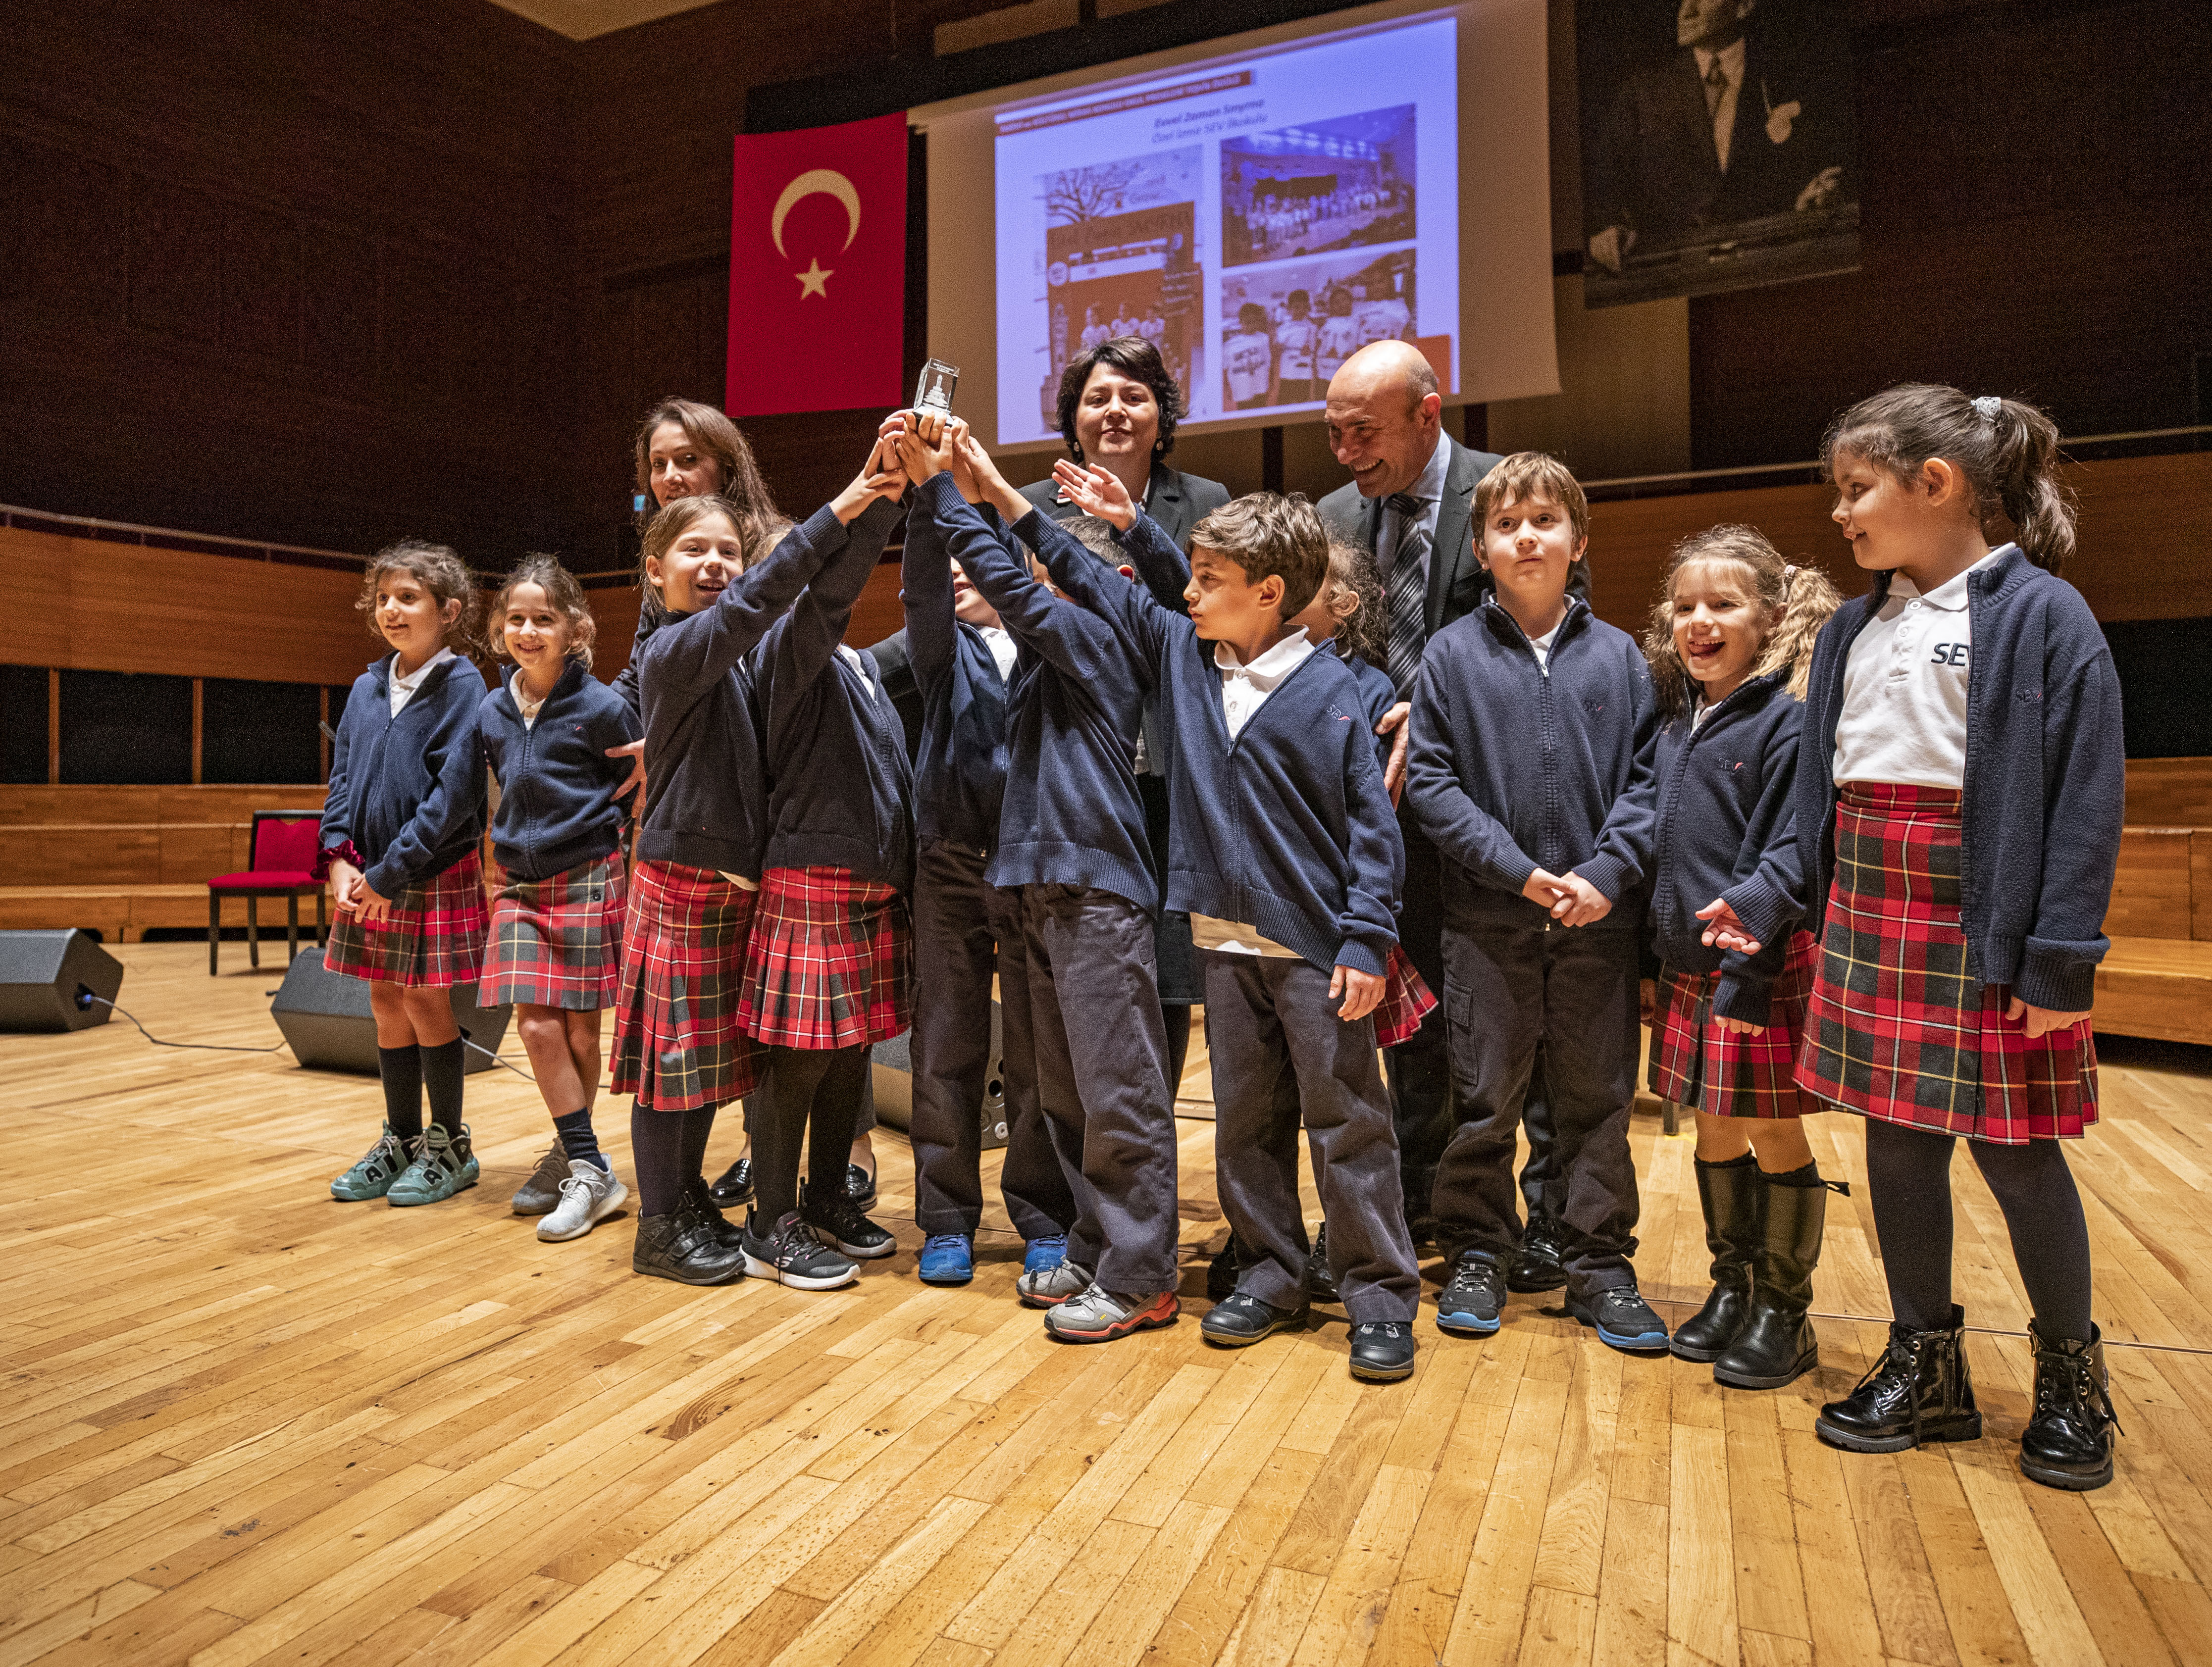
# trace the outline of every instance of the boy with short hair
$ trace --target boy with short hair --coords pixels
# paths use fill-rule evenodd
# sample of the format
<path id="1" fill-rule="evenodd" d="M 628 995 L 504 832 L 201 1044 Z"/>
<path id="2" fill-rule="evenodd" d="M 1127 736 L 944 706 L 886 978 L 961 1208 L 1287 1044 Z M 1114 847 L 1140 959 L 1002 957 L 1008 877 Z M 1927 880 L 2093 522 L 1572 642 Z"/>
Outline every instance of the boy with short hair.
<path id="1" fill-rule="evenodd" d="M 997 845 L 984 875 L 990 886 L 1018 891 L 1038 1095 L 1075 1207 L 1062 1261 L 1024 1271 L 1016 1288 L 1025 1305 L 1047 1308 L 1047 1330 L 1067 1342 L 1105 1342 L 1176 1318 L 1177 1159 L 1164 1028 L 1157 997 L 1152 918 L 1159 904 L 1133 755 L 1152 682 L 1149 668 L 1102 621 L 1036 579 L 1013 545 L 988 527 L 948 478 L 963 425 L 925 411 L 906 415 L 900 452 L 926 485 L 920 499 L 971 582 L 1024 649 L 1008 692 L 1008 764 Z M 983 458 L 975 483 L 1025 542 L 1064 541 L 1094 567 L 1097 561 L 1006 485 Z"/>
<path id="2" fill-rule="evenodd" d="M 1665 1350 L 1668 1330 L 1638 1294 L 1631 1262 L 1639 1203 L 1627 1137 L 1638 1039 L 1637 940 L 1653 837 L 1656 712 L 1646 664 L 1635 641 L 1568 594 L 1569 571 L 1587 546 L 1587 501 L 1570 470 L 1547 455 L 1527 452 L 1504 459 L 1477 488 L 1474 522 L 1495 593 L 1480 607 L 1431 638 L 1413 694 L 1408 786 L 1421 827 L 1445 855 L 1443 935 L 1452 1076 L 1460 1119 L 1438 1167 L 1432 1198 L 1450 1275 L 1439 1299 L 1438 1327 L 1455 1336 L 1487 1336 L 1499 1329 L 1509 1265 L 1522 1239 L 1511 1164 L 1535 1050 L 1543 1046 L 1562 1189 L 1568 1311 L 1618 1349 Z"/>
<path id="3" fill-rule="evenodd" d="M 1194 530 L 1188 619 L 1161 605 L 1144 587 L 1117 583 L 1064 540 L 1040 544 L 1054 582 L 1133 644 L 1155 671 L 1168 735 L 1172 813 L 1168 906 L 1188 910 L 1204 960 L 1220 1200 L 1245 1260 L 1234 1290 L 1205 1318 L 1202 1334 L 1218 1346 L 1244 1346 L 1306 1323 L 1308 1242 L 1297 1193 L 1297 1131 L 1304 1118 L 1328 1229 L 1333 1272 L 1352 1323 L 1350 1370 L 1364 1380 L 1400 1379 L 1413 1371 L 1419 1275 L 1403 1216 L 1395 1135 L 1378 1067 L 1374 1019 L 1392 952 L 1405 856 L 1364 701 L 1352 671 L 1293 622 L 1328 576 L 1328 541 L 1318 517 L 1304 498 L 1261 493 L 1238 499 L 1208 515 Z M 1164 561 L 1174 547 L 1109 472 L 1063 464 L 1055 470 L 1068 499 L 1112 524 L 1139 566 Z"/>

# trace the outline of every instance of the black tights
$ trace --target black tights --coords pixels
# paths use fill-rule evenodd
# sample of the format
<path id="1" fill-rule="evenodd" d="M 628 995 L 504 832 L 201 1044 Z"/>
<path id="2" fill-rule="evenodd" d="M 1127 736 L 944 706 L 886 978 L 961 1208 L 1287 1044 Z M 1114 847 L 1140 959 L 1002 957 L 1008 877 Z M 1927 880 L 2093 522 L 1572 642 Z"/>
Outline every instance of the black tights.
<path id="1" fill-rule="evenodd" d="M 687 1179 L 700 1175 L 717 1107 L 709 1106 L 686 1111 L 658 1111 L 634 1104 L 631 1117 L 633 1163 L 639 1182 L 641 1216 L 659 1215 L 675 1209 Z"/>
<path id="2" fill-rule="evenodd" d="M 1870 1119 L 1866 1124 L 1867 1161 L 1872 1206 L 1895 1321 L 1912 1331 L 1948 1330 L 1952 1304 L 1953 1205 L 1949 1172 L 1955 1137 Z M 2091 1265 L 2087 1229 L 2078 1191 L 2057 1140 L 2038 1139 L 2018 1147 L 1968 1141 L 1973 1158 L 2003 1213 L 2020 1275 L 2042 1337 L 2087 1341 L 2091 1336 Z"/>
<path id="3" fill-rule="evenodd" d="M 810 1166 L 809 1192 L 825 1205 L 842 1195 L 848 1158 L 869 1068 L 869 1047 L 864 1044 L 833 1051 L 769 1046 L 763 1093 L 753 1100 L 751 1124 L 755 1210 L 763 1230 L 797 1207 L 801 1142 L 813 1155 Z"/>

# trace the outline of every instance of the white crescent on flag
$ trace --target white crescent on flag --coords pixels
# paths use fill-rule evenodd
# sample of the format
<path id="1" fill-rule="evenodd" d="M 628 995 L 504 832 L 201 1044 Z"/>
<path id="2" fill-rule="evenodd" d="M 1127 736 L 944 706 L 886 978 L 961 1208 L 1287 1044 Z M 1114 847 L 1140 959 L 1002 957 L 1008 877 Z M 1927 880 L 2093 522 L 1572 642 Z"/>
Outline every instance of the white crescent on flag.
<path id="1" fill-rule="evenodd" d="M 848 215 L 848 229 L 843 247 L 848 247 L 856 233 L 860 215 L 860 197 L 848 177 L 834 169 L 817 168 L 800 173 L 786 186 L 776 203 L 771 219 L 771 236 L 779 253 L 788 255 L 783 246 L 782 231 L 787 215 L 805 196 L 819 193 L 831 196 L 841 203 Z"/>

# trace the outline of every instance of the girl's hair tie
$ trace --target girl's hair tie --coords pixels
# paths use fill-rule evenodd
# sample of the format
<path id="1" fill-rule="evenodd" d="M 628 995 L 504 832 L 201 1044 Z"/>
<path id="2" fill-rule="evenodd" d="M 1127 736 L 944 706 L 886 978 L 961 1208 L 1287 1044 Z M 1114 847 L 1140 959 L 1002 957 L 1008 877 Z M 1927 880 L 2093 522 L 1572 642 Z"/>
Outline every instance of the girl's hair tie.
<path id="1" fill-rule="evenodd" d="M 2001 397 L 1991 396 L 1983 396 L 1973 398 L 1971 403 L 1977 414 L 1985 421 L 1994 422 L 2001 412 L 2002 403 Z"/>

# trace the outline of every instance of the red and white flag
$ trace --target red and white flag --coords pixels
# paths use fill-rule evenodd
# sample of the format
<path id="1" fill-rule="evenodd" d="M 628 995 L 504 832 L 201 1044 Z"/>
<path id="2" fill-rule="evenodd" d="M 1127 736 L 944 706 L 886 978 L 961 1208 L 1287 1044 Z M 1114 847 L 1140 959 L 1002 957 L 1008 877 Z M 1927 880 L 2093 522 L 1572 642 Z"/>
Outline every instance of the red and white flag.
<path id="1" fill-rule="evenodd" d="M 908 141 L 906 117 L 902 112 L 836 126 L 736 137 L 731 241 L 730 323 L 725 409 L 734 417 L 898 404 L 902 401 Z"/>

